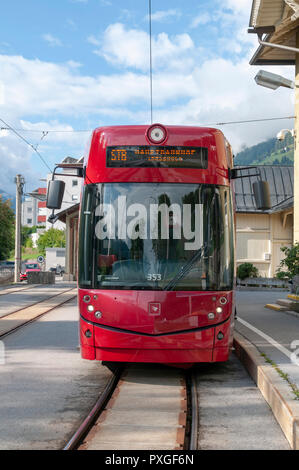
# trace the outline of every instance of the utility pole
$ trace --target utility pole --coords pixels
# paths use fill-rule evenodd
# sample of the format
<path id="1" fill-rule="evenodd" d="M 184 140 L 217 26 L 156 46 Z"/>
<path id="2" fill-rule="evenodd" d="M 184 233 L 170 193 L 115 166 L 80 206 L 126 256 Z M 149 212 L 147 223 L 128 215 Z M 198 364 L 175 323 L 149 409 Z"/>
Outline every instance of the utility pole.
<path id="1" fill-rule="evenodd" d="M 25 181 L 22 175 L 18 174 L 15 179 L 16 187 L 16 212 L 15 235 L 15 261 L 14 278 L 14 282 L 19 282 L 20 278 L 21 262 L 21 197 L 23 193 L 23 188 Z"/>
<path id="2" fill-rule="evenodd" d="M 294 214 L 293 239 L 293 243 L 299 242 L 299 187 L 298 189 L 299 181 L 299 93 L 298 89 L 299 73 L 299 55 L 297 52 L 296 56 L 295 75 L 295 122 L 294 131 L 295 129 L 294 138 L 294 142 L 295 146 L 294 153 Z M 296 35 L 296 47 L 299 48 L 299 28 L 297 28 Z"/>

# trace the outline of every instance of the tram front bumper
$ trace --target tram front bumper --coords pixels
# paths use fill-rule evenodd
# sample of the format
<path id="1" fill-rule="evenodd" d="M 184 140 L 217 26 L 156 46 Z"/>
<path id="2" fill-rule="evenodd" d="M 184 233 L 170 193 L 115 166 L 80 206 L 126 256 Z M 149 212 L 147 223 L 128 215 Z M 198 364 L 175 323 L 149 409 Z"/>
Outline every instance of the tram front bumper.
<path id="1" fill-rule="evenodd" d="M 157 363 L 212 362 L 225 361 L 228 359 L 232 341 L 231 323 L 230 318 L 225 322 L 220 325 L 207 328 L 174 333 L 155 335 L 149 335 L 126 331 L 92 323 L 80 317 L 80 332 L 81 354 L 84 359 L 105 361 L 122 362 L 150 362 Z"/>

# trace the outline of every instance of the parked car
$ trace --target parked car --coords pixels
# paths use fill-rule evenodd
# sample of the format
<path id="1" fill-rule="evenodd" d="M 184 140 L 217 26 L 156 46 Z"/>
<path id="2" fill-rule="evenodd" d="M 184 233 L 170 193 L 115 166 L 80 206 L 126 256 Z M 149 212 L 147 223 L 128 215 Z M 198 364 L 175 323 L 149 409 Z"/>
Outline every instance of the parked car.
<path id="1" fill-rule="evenodd" d="M 51 267 L 50 270 L 51 272 L 55 272 L 56 275 L 60 275 L 62 276 L 65 272 L 65 267 L 60 266 L 62 265 L 58 265 L 55 267 Z"/>
<path id="2" fill-rule="evenodd" d="M 22 270 L 20 274 L 20 281 L 27 280 L 27 276 L 28 272 L 40 272 L 41 270 L 41 269 L 38 263 L 26 263 Z"/>

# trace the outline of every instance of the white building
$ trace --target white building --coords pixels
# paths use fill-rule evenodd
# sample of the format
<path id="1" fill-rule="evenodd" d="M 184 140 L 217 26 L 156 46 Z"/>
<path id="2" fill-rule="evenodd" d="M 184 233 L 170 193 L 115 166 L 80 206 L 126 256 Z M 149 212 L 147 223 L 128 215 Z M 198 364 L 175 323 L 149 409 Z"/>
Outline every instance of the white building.
<path id="1" fill-rule="evenodd" d="M 66 249 L 62 247 L 57 247 L 53 248 L 46 248 L 46 271 L 50 271 L 50 268 L 56 268 L 58 264 L 59 265 L 63 268 L 65 268 L 65 253 Z"/>
<path id="2" fill-rule="evenodd" d="M 25 196 L 23 203 L 22 201 L 21 222 L 22 226 L 26 226 L 31 227 L 38 224 L 37 223 L 38 205 L 38 201 L 36 198 L 29 196 Z"/>
<path id="3" fill-rule="evenodd" d="M 75 204 L 79 203 L 83 178 L 74 176 L 65 176 L 68 175 L 75 175 L 75 169 L 63 169 L 60 176 L 60 174 L 54 177 L 65 182 L 65 188 L 62 206 L 61 207 L 61 211 L 69 208 Z M 65 224 L 58 220 L 53 224 L 48 221 L 48 217 L 51 215 L 52 211 L 51 209 L 46 209 L 47 212 L 46 217 L 46 230 L 53 228 L 65 230 Z M 67 157 L 60 163 L 80 163 L 83 161 L 83 157 L 80 159 L 76 159 L 71 157 Z M 47 187 L 49 182 L 52 178 L 52 174 L 47 174 Z"/>

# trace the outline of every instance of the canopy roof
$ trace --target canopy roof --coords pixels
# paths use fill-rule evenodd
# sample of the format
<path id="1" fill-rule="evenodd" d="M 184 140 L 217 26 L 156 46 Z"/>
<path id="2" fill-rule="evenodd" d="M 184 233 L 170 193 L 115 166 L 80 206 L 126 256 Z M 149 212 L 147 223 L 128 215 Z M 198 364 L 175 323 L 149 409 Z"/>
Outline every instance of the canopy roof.
<path id="1" fill-rule="evenodd" d="M 293 191 L 294 173 L 293 166 L 267 165 L 263 165 L 256 167 L 260 170 L 261 180 L 268 181 L 269 185 L 272 209 L 265 211 L 256 210 L 252 183 L 258 180 L 258 176 L 250 176 L 243 178 L 234 179 L 235 189 L 236 211 L 243 213 L 269 213 L 280 212 L 292 208 L 294 204 L 293 195 Z M 234 167 L 236 168 L 240 168 L 239 174 L 244 175 L 251 175 L 257 172 L 252 169 L 241 169 L 242 167 Z"/>
<path id="2" fill-rule="evenodd" d="M 267 33 L 263 41 L 285 46 L 296 47 L 296 31 L 299 24 L 299 4 L 298 0 L 253 0 L 249 26 L 252 28 L 251 32 L 262 33 Z M 274 48 L 266 46 L 260 46 L 255 53 L 250 62 L 251 65 L 295 65 L 295 52 L 291 51 Z"/>

